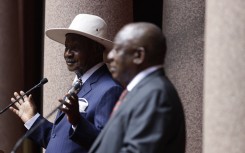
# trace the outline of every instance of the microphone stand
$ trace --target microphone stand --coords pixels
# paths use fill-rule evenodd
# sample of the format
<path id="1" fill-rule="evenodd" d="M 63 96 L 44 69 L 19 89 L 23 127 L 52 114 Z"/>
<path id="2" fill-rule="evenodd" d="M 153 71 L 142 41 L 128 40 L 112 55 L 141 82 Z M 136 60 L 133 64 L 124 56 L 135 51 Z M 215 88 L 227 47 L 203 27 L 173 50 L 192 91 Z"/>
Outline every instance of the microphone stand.
<path id="1" fill-rule="evenodd" d="M 67 101 L 63 101 L 60 105 L 51 111 L 47 116 L 41 120 L 33 127 L 29 130 L 28 130 L 26 134 L 24 135 L 17 141 L 12 150 L 11 153 L 16 153 L 16 151 L 25 139 L 26 138 L 32 134 L 38 127 L 44 123 L 46 119 L 45 118 L 48 118 L 55 113 L 58 109 L 62 107 L 62 105 Z M 80 79 L 69 91 L 68 93 L 71 95 L 67 96 L 65 96 L 64 99 L 67 98 L 68 98 L 72 95 L 70 94 L 77 94 L 80 90 L 82 85 L 82 83 Z"/>
<path id="2" fill-rule="evenodd" d="M 6 107 L 0 111 L 0 115 L 3 113 L 17 102 L 22 98 L 24 98 L 22 97 L 28 94 L 33 90 L 37 88 L 42 86 L 43 85 L 48 82 L 47 78 L 45 78 L 41 80 L 40 83 L 39 83 L 30 89 L 26 92 L 24 93 L 26 94 L 22 95 L 17 99 L 13 102 L 11 103 Z"/>

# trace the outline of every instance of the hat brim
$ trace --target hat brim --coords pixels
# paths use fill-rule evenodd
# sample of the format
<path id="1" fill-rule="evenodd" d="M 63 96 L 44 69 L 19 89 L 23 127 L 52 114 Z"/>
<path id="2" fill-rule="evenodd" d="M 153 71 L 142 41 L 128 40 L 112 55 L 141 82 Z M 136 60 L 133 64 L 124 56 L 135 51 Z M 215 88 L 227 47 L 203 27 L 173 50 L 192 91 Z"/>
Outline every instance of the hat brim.
<path id="1" fill-rule="evenodd" d="M 99 43 L 105 47 L 106 51 L 110 51 L 111 50 L 113 46 L 113 42 L 107 39 L 99 37 L 86 33 L 80 31 L 74 30 L 63 28 L 58 28 L 54 29 L 48 29 L 46 32 L 46 34 L 49 38 L 62 44 L 65 44 L 66 34 L 71 33 L 78 34 L 86 37 Z"/>

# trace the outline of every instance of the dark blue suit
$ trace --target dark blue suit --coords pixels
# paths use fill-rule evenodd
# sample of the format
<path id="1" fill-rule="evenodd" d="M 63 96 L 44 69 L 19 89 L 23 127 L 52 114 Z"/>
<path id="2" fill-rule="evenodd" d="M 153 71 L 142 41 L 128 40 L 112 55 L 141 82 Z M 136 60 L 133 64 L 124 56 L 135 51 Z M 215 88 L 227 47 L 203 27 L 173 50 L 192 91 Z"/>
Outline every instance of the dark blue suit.
<path id="1" fill-rule="evenodd" d="M 109 118 L 113 107 L 115 103 L 120 95 L 122 91 L 122 87 L 118 83 L 113 80 L 109 71 L 108 70 L 106 65 L 104 65 L 93 73 L 84 84 L 78 95 L 79 98 L 85 98 L 88 102 L 88 106 L 84 113 L 81 113 L 82 119 L 79 123 L 75 131 L 72 128 L 71 124 L 67 121 L 67 117 L 63 112 L 59 112 L 54 123 L 54 124 L 46 120 L 44 124 L 43 124 L 29 137 L 34 141 L 41 145 L 42 147 L 46 148 L 46 153 L 86 153 L 101 130 Z M 38 122 L 44 117 L 39 117 L 37 121 L 34 123 L 34 127 Z"/>

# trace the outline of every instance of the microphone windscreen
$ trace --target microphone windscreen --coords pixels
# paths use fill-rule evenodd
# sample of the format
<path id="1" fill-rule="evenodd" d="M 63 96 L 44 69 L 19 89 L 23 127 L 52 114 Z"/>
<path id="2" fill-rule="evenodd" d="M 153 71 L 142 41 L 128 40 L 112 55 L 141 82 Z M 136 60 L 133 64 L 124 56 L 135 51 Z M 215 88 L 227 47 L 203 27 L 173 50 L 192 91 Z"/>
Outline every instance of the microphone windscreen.
<path id="1" fill-rule="evenodd" d="M 40 82 L 41 85 L 42 83 L 42 85 L 48 82 L 48 79 L 47 78 L 43 78 Z"/>
<path id="2" fill-rule="evenodd" d="M 79 90 L 77 89 L 81 88 L 81 83 L 76 83 L 74 87 L 74 90 Z"/>

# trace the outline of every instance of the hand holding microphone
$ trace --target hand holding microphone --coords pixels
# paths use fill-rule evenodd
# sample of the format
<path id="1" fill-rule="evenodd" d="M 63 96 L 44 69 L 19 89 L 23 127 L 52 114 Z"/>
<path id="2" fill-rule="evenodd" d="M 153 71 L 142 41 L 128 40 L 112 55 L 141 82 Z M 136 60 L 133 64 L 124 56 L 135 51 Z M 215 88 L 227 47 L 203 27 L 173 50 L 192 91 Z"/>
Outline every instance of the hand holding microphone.
<path id="1" fill-rule="evenodd" d="M 66 107 L 60 107 L 60 110 L 66 113 L 68 121 L 73 125 L 76 126 L 81 117 L 79 111 L 78 97 L 77 94 L 80 90 L 82 85 L 82 81 L 80 80 L 78 80 L 68 92 L 63 99 L 59 99 L 59 103 L 60 101 L 62 105 Z"/>

